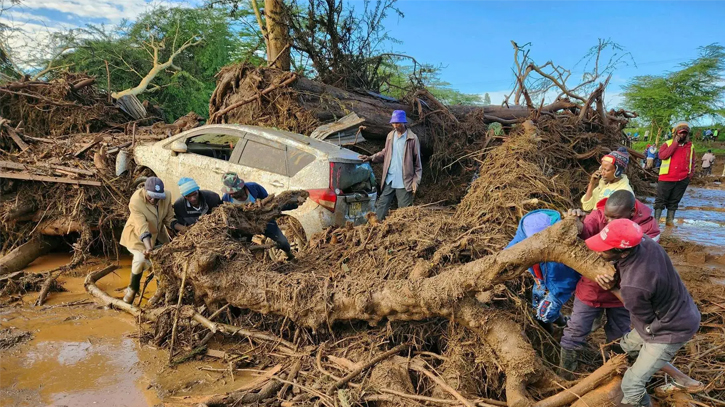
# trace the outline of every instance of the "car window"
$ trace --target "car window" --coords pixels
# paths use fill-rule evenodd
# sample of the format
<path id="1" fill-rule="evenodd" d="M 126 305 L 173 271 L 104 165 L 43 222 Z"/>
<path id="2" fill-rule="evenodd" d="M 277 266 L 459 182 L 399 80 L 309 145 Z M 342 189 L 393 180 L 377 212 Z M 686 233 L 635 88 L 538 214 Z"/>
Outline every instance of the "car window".
<path id="1" fill-rule="evenodd" d="M 305 167 L 311 163 L 315 160 L 315 156 L 311 154 L 297 149 L 292 147 L 287 147 L 287 164 L 288 174 L 290 177 L 296 174 Z"/>
<path id="2" fill-rule="evenodd" d="M 286 154 L 284 150 L 275 148 L 252 140 L 248 140 L 240 159 L 240 164 L 251 167 L 283 175 L 287 175 L 286 160 Z"/>
<path id="3" fill-rule="evenodd" d="M 187 153 L 197 154 L 226 161 L 229 161 L 235 146 L 240 141 L 239 137 L 227 134 L 209 133 L 188 138 L 186 141 L 187 147 Z"/>

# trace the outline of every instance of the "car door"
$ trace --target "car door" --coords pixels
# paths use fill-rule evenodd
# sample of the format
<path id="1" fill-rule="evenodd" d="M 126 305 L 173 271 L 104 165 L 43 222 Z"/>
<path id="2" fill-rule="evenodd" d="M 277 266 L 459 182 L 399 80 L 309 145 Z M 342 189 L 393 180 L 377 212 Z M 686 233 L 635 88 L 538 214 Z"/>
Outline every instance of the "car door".
<path id="1" fill-rule="evenodd" d="M 255 182 L 261 185 L 270 193 L 277 193 L 289 189 L 289 179 L 287 170 L 286 145 L 247 132 L 245 137 L 244 146 L 241 152 L 238 162 L 240 166 L 240 176 L 246 181 Z"/>
<path id="2" fill-rule="evenodd" d="M 187 152 L 178 154 L 169 160 L 168 171 L 172 177 L 169 189 L 173 191 L 174 199 L 180 196 L 178 189 L 178 180 L 183 177 L 189 177 L 194 179 L 202 189 L 207 189 L 221 194 L 222 180 L 223 174 L 227 172 L 238 172 L 240 168 L 236 161 L 244 144 L 244 132 L 221 128 L 205 128 L 190 134 L 183 140 L 187 147 Z"/>

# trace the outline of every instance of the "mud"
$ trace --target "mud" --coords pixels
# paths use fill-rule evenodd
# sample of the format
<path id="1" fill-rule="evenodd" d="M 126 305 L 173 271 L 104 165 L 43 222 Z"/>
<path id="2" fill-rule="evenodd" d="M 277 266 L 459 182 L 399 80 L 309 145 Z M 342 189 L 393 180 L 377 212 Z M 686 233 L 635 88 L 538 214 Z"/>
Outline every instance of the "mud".
<path id="1" fill-rule="evenodd" d="M 33 338 L 25 343 L 15 344 L 12 348 L 0 351 L 0 407 L 61 405 L 70 406 L 153 406 L 165 400 L 188 395 L 212 394 L 236 389 L 253 377 L 247 372 L 235 372 L 233 381 L 228 374 L 198 370 L 203 367 L 222 369 L 227 366 L 216 360 L 193 361 L 172 369 L 166 366 L 168 353 L 139 343 L 137 325 L 132 317 L 114 310 L 103 309 L 94 303 L 83 288 L 84 276 L 60 278 L 67 292 L 51 293 L 45 307 L 37 308 L 31 306 L 38 293 L 31 293 L 23 297 L 23 303 L 16 306 L 0 309 L 0 330 L 8 329 L 30 332 Z M 100 281 L 98 285 L 113 295 L 121 297 L 121 291 L 127 284 L 130 271 L 130 258 L 121 258 L 122 269 Z M 71 257 L 67 254 L 52 254 L 39 259 L 28 268 L 32 271 L 48 270 L 67 263 Z M 152 296 L 156 285 L 151 283 L 145 297 Z M 209 346 L 223 348 L 213 343 Z"/>
<path id="2" fill-rule="evenodd" d="M 710 251 L 720 255 L 725 254 L 725 185 L 718 188 L 710 188 L 692 187 L 688 188 L 676 214 L 675 226 L 670 228 L 664 228 L 664 224 L 660 224 L 665 235 L 675 236 L 683 240 L 708 246 Z M 654 199 L 650 198 L 647 203 L 652 203 Z"/>

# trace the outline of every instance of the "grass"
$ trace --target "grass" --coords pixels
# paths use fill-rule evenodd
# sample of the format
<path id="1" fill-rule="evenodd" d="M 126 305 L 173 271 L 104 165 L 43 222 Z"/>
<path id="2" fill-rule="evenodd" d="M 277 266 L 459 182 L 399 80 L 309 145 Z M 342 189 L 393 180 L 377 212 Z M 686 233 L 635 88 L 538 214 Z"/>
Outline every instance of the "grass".
<path id="1" fill-rule="evenodd" d="M 697 155 L 701 155 L 705 153 L 710 148 L 715 155 L 725 155 L 725 142 L 721 141 L 712 142 L 712 141 L 705 142 L 701 141 L 694 141 L 695 151 Z M 638 141 L 632 143 L 632 149 L 639 152 L 643 152 L 649 143 L 650 142 L 644 141 Z"/>

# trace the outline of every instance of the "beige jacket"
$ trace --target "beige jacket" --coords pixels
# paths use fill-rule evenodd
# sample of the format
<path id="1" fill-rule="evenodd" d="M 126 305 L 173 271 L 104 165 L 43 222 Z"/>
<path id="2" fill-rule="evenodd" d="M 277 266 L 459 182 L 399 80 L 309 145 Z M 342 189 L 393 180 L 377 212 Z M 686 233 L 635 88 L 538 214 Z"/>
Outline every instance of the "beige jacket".
<path id="1" fill-rule="evenodd" d="M 134 193 L 131 198 L 129 204 L 130 214 L 122 233 L 120 244 L 129 249 L 141 251 L 145 250 L 142 239 L 150 235 L 152 247 L 156 245 L 157 241 L 161 243 L 168 243 L 170 240 L 167 230 L 163 226 L 171 230 L 176 222 L 171 198 L 167 195 L 166 199 L 158 201 L 156 206 L 150 205 L 146 199 L 145 189 L 141 188 Z"/>
<path id="2" fill-rule="evenodd" d="M 417 135 L 407 128 L 407 137 L 405 147 L 402 169 L 404 186 L 407 191 L 412 191 L 412 184 L 420 185 L 422 177 L 422 160 L 420 152 L 420 144 Z M 389 169 L 392 156 L 392 146 L 395 129 L 387 135 L 384 149 L 377 153 L 371 156 L 371 162 L 376 163 L 383 162 L 383 168 L 381 184 L 381 189 L 385 188 L 386 177 Z"/>

